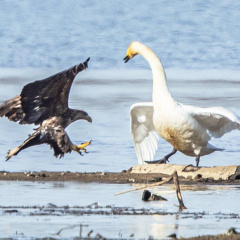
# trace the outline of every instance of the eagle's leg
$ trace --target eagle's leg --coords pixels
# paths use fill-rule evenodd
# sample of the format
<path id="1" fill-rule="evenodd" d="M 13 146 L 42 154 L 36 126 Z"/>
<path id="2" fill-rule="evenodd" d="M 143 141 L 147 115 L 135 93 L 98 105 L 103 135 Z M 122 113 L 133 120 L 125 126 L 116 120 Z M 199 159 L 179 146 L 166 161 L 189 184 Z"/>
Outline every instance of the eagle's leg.
<path id="1" fill-rule="evenodd" d="M 6 157 L 6 161 L 8 161 L 12 156 L 16 155 L 21 151 L 24 149 L 25 149 L 32 146 L 40 144 L 39 143 L 40 131 L 37 131 L 31 135 L 19 146 L 12 149 L 8 151 L 8 155 Z"/>
<path id="2" fill-rule="evenodd" d="M 92 140 L 89 141 L 84 143 L 83 143 L 75 147 L 77 148 L 73 149 L 74 150 L 80 154 L 81 156 L 82 154 L 81 150 L 82 151 L 85 153 L 88 153 L 86 149 L 84 148 L 87 146 L 90 144 L 91 144 Z"/>
<path id="3" fill-rule="evenodd" d="M 150 164 L 158 164 L 167 163 L 169 158 L 177 152 L 178 151 L 173 148 L 172 152 L 168 154 L 163 158 L 159 160 L 151 161 L 144 161 L 145 163 Z"/>

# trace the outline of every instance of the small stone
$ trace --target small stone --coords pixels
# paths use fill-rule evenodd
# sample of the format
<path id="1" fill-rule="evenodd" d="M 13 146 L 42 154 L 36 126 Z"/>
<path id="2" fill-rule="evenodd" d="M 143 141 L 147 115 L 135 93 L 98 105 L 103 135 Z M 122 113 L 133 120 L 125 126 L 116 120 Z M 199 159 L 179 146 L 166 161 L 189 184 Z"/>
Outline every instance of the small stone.
<path id="1" fill-rule="evenodd" d="M 14 210 L 6 210 L 3 212 L 8 213 L 18 213 L 18 210 L 12 209 Z"/>
<path id="2" fill-rule="evenodd" d="M 152 194 L 149 200 L 156 201 L 168 201 L 168 200 L 158 195 L 154 194 Z"/>
<path id="3" fill-rule="evenodd" d="M 238 234 L 238 233 L 235 228 L 231 228 L 227 230 L 226 235 L 229 235 Z"/>
<path id="4" fill-rule="evenodd" d="M 175 239 L 177 239 L 177 235 L 174 233 L 168 236 L 167 237 Z"/>
<path id="5" fill-rule="evenodd" d="M 130 182 L 135 182 L 135 179 L 129 179 Z"/>
<path id="6" fill-rule="evenodd" d="M 147 190 L 144 190 L 142 196 L 142 200 L 144 201 L 148 201 L 151 196 L 151 192 Z"/>
<path id="7" fill-rule="evenodd" d="M 202 179 L 202 175 L 201 174 L 197 174 L 194 179 L 197 180 Z"/>
<path id="8" fill-rule="evenodd" d="M 155 177 L 150 181 L 153 182 L 158 182 L 162 181 L 162 178 L 160 177 Z"/>

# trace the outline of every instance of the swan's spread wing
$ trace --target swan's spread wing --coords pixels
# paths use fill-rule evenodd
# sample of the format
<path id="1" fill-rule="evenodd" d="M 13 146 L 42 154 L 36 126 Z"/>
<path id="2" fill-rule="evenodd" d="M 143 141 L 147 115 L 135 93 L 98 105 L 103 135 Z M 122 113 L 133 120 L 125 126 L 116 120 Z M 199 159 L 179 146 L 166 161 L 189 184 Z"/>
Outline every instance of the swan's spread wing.
<path id="1" fill-rule="evenodd" d="M 224 135 L 224 134 L 236 129 L 240 129 L 240 119 L 238 116 L 226 109 L 221 107 L 201 108 L 189 106 L 185 106 L 191 108 L 191 113 L 192 117 L 198 121 L 201 125 L 209 130 L 210 135 L 216 138 L 218 138 Z"/>
<path id="2" fill-rule="evenodd" d="M 153 160 L 157 147 L 159 138 L 158 135 L 155 130 L 153 123 L 153 106 L 152 102 L 147 102 L 143 103 L 137 103 L 132 105 L 130 109 L 131 128 L 131 132 L 135 149 L 139 164 L 143 164 L 145 160 L 146 161 L 150 161 Z"/>

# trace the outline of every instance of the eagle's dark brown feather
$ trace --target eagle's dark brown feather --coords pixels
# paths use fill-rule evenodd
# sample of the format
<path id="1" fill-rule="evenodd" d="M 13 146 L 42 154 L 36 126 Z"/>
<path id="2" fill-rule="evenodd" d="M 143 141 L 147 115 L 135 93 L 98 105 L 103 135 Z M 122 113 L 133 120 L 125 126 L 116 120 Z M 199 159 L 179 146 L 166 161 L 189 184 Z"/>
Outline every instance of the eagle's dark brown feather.
<path id="1" fill-rule="evenodd" d="M 23 112 L 25 113 L 24 121 L 29 124 L 33 123 L 37 125 L 43 121 L 53 116 L 58 116 L 62 114 L 68 107 L 68 101 L 70 89 L 74 79 L 77 74 L 83 70 L 87 68 L 87 64 L 89 60 L 88 58 L 84 63 L 79 64 L 72 67 L 67 70 L 63 71 L 43 80 L 36 81 L 32 83 L 27 84 L 22 90 L 21 95 L 20 93 Z"/>
<path id="2" fill-rule="evenodd" d="M 0 117 L 6 116 L 11 121 L 19 122 L 21 124 L 33 124 L 37 125 L 40 124 L 40 127 L 19 146 L 9 151 L 6 160 L 17 154 L 22 150 L 29 147 L 45 143 L 50 145 L 53 150 L 56 157 L 60 156 L 61 157 L 66 153 L 68 153 L 74 150 L 80 153 L 78 147 L 72 143 L 64 129 L 73 122 L 77 120 L 83 119 L 90 122 L 92 121 L 86 112 L 80 110 L 70 109 L 68 106 L 68 101 L 70 89 L 74 79 L 77 74 L 88 67 L 88 62 L 90 58 L 89 58 L 83 63 L 81 63 L 61 72 L 42 80 L 40 80 L 30 83 L 23 87 L 21 94 L 7 101 L 0 106 Z"/>
<path id="3" fill-rule="evenodd" d="M 23 112 L 21 103 L 21 99 L 20 95 L 17 96 L 7 101 L 0 106 L 0 117 L 6 116 L 10 121 L 12 121 L 16 122 L 20 121 L 19 123 L 22 124 L 21 120 L 23 120 L 25 115 Z"/>

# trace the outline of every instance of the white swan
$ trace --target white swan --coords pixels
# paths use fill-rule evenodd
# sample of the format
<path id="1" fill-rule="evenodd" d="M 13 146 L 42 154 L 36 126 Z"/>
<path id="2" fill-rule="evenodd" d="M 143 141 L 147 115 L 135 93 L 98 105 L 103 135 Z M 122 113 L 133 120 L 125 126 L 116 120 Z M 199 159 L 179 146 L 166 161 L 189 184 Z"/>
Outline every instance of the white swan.
<path id="1" fill-rule="evenodd" d="M 152 103 L 139 103 L 132 105 L 130 112 L 131 118 L 131 131 L 138 160 L 140 164 L 147 160 L 155 163 L 161 161 L 166 162 L 170 156 L 179 151 L 186 155 L 196 157 L 196 165 L 199 165 L 200 156 L 204 156 L 213 152 L 224 150 L 213 146 L 208 143 L 211 137 L 220 138 L 226 133 L 236 129 L 240 129 L 240 118 L 235 114 L 224 108 L 220 107 L 202 108 L 188 105 L 184 105 L 175 101 L 168 90 L 164 69 L 158 57 L 150 49 L 140 42 L 135 41 L 130 44 L 124 59 L 126 63 L 137 54 L 141 54 L 150 65 L 153 77 L 153 86 Z M 164 139 L 170 143 L 173 147 L 173 151 L 161 160 L 157 161 L 152 161 L 157 148 L 158 137 L 155 131 Z"/>

